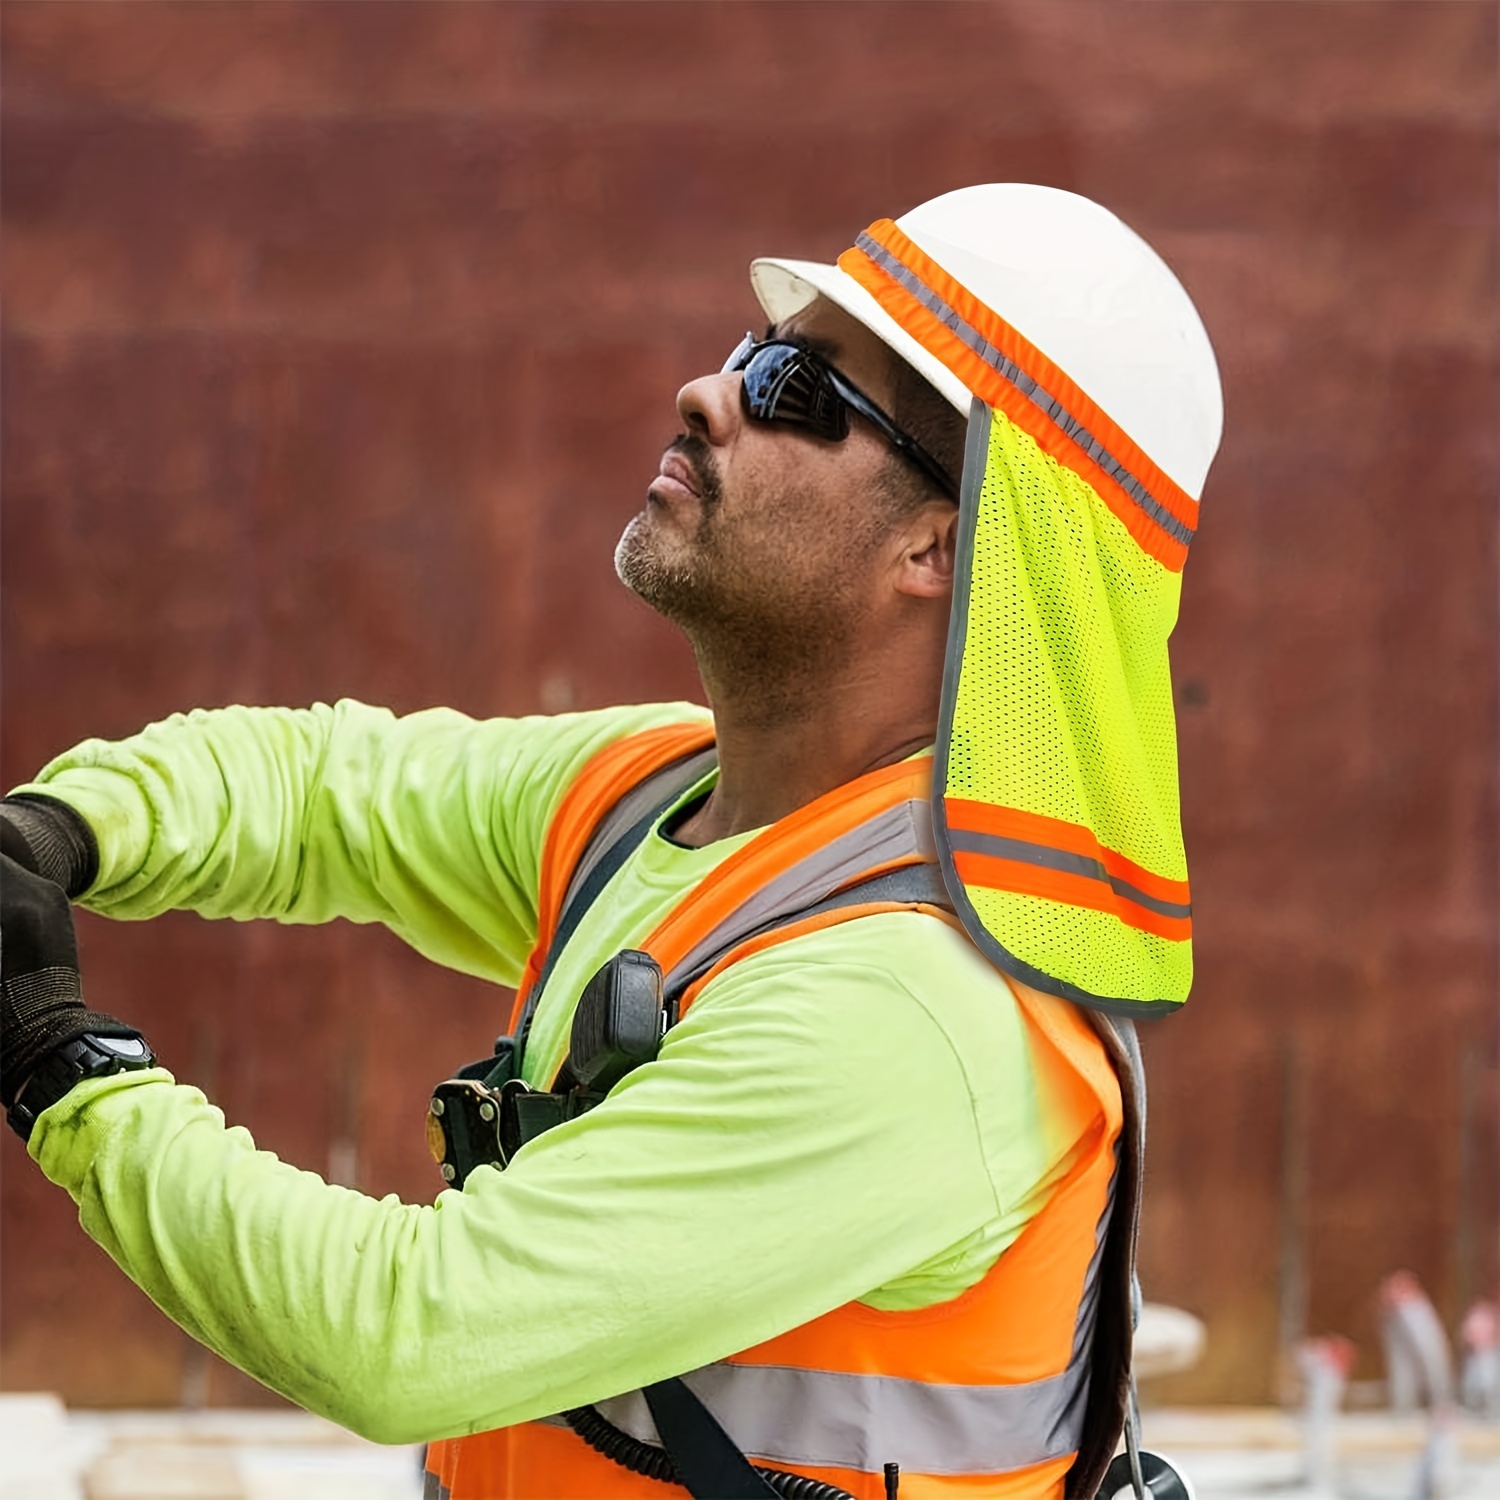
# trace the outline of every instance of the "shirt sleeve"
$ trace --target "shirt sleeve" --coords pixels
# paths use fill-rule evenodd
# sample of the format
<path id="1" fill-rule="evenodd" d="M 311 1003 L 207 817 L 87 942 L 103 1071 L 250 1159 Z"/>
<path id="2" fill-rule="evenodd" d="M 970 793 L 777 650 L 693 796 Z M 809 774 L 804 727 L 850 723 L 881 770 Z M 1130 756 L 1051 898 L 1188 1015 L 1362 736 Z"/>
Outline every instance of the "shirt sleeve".
<path id="1" fill-rule="evenodd" d="M 568 784 L 590 757 L 612 740 L 654 725 L 706 717 L 705 710 L 683 703 L 551 717 L 480 720 L 440 708 L 398 718 L 385 709 L 347 701 L 304 709 L 231 708 L 176 715 L 122 742 L 86 741 L 50 763 L 27 789 L 67 801 L 90 823 L 100 847 L 101 873 L 81 904 L 110 917 L 145 918 L 180 907 L 208 916 L 318 924 L 335 918 L 384 923 L 428 958 L 512 986 L 535 938 L 541 852 L 547 826 Z"/>
<path id="2" fill-rule="evenodd" d="M 487 1430 L 601 1399 L 724 1358 L 894 1281 L 1008 1215 L 1011 1239 L 1034 1207 L 1037 1185 L 1074 1143 L 1039 1127 L 1040 1104 L 1020 1014 L 1004 987 L 979 995 L 968 1019 L 943 1009 L 943 990 L 982 961 L 939 922 L 905 913 L 861 920 L 860 946 L 806 935 L 737 963 L 712 983 L 666 1040 L 660 1058 L 631 1074 L 598 1109 L 531 1142 L 504 1173 L 487 1167 L 429 1207 L 369 1198 L 282 1163 L 225 1121 L 200 1093 L 159 1072 L 87 1082 L 40 1118 L 30 1148 L 47 1175 L 75 1197 L 84 1227 L 174 1320 L 231 1362 L 303 1406 L 381 1442 L 406 1442 Z M 999 1163 L 995 1141 L 1031 1143 Z M 898 939 L 905 958 L 894 966 L 880 959 Z"/>

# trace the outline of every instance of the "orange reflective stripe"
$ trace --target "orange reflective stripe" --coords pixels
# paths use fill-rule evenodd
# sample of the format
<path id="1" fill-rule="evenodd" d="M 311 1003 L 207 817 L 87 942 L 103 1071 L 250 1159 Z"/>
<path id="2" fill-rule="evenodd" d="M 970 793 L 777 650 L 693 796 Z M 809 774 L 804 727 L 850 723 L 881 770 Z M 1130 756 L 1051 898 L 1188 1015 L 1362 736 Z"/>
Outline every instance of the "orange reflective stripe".
<path id="1" fill-rule="evenodd" d="M 1185 941 L 1191 938 L 1191 918 L 1171 917 L 1145 908 L 1119 895 L 1110 885 L 1091 878 L 1005 858 L 954 851 L 954 868 L 966 885 L 1012 892 L 1060 902 L 1115 916 L 1125 924 L 1173 941 Z"/>
<path id="2" fill-rule="evenodd" d="M 839 908 L 786 924 L 747 940 L 727 953 L 706 972 L 685 989 L 679 1003 L 679 1016 L 685 1013 L 704 987 L 732 964 L 784 941 L 825 929 L 857 917 L 902 911 L 916 911 L 939 919 L 962 933 L 962 924 L 951 911 L 925 903 L 872 902 Z"/>
<path id="3" fill-rule="evenodd" d="M 875 222 L 861 238 L 883 259 L 892 258 L 943 306 L 936 311 L 864 248 L 850 248 L 837 264 L 877 299 L 886 312 L 990 406 L 1001 410 L 1059 462 L 1088 480 L 1142 548 L 1172 571 L 1180 571 L 1198 523 L 1198 504 L 1059 367 L 921 250 L 889 218 Z M 986 359 L 946 319 L 956 317 L 1039 391 L 1039 400 Z"/>
<path id="4" fill-rule="evenodd" d="M 966 883 L 1054 900 L 1108 913 L 1130 925 L 1176 942 L 1192 936 L 1189 883 L 1160 876 L 1101 844 L 1089 828 L 1016 809 L 951 797 L 942 803 L 955 870 Z"/>
<path id="5" fill-rule="evenodd" d="M 535 1500 L 674 1500 L 686 1491 L 637 1475 L 588 1450 L 568 1428 L 536 1422 L 461 1439 L 465 1453 L 461 1470 L 449 1464 L 442 1493 L 445 1500 Z M 899 1489 L 903 1500 L 1055 1500 L 1062 1495 L 1065 1475 L 1073 1460 L 1066 1456 L 998 1479 L 989 1475 L 928 1475 L 904 1468 Z M 885 1488 L 882 1474 L 827 1466 L 797 1465 L 795 1472 L 845 1490 L 859 1500 L 883 1500 Z M 437 1472 L 429 1448 L 429 1473 Z M 458 1448 L 459 1439 L 440 1446 Z"/>
<path id="6" fill-rule="evenodd" d="M 527 998 L 549 951 L 570 879 L 596 827 L 624 793 L 673 761 L 712 745 L 715 736 L 712 723 L 689 723 L 663 726 L 638 733 L 609 744 L 590 759 L 567 790 L 549 826 L 544 845 L 539 887 L 538 936 L 517 989 L 509 1024 L 512 1034 L 520 1023 Z"/>
<path id="7" fill-rule="evenodd" d="M 1085 826 L 1000 805 L 957 798 L 945 798 L 945 817 L 950 828 L 989 833 L 1071 852 L 1096 859 L 1109 870 L 1158 900 L 1186 904 L 1190 899 L 1189 884 L 1155 874 L 1099 842 L 1093 831 Z"/>
<path id="8" fill-rule="evenodd" d="M 717 866 L 663 921 L 641 945 L 668 973 L 692 950 L 696 943 L 792 864 L 815 855 L 831 842 L 902 800 L 928 797 L 932 762 L 925 757 L 884 768 L 837 788 L 783 819 Z"/>

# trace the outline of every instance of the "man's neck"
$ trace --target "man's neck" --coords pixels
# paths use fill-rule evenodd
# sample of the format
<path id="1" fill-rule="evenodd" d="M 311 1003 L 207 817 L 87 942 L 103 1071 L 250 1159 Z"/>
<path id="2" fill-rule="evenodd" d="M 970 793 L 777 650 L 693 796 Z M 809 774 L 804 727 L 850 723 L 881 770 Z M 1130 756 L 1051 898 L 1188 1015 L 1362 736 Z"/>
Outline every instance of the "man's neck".
<path id="1" fill-rule="evenodd" d="M 903 759 L 933 742 L 936 722 L 936 693 L 912 692 L 914 677 L 870 669 L 782 695 L 773 706 L 715 688 L 704 673 L 714 711 L 720 772 L 713 794 L 672 834 L 677 841 L 696 847 L 770 824 L 855 778 Z"/>

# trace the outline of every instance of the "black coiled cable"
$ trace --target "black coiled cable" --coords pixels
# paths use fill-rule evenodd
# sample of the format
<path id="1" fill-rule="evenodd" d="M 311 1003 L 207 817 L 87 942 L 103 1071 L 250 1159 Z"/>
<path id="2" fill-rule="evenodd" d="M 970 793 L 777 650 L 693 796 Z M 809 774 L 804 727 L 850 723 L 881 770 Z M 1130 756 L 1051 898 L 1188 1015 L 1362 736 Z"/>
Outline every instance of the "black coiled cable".
<path id="1" fill-rule="evenodd" d="M 594 1451 L 637 1474 L 672 1484 L 680 1483 L 675 1466 L 664 1449 L 642 1441 L 616 1427 L 593 1406 L 584 1406 L 567 1411 L 563 1415 L 571 1429 Z M 753 1465 L 755 1470 L 783 1500 L 855 1500 L 848 1492 L 838 1487 L 804 1476 Z"/>

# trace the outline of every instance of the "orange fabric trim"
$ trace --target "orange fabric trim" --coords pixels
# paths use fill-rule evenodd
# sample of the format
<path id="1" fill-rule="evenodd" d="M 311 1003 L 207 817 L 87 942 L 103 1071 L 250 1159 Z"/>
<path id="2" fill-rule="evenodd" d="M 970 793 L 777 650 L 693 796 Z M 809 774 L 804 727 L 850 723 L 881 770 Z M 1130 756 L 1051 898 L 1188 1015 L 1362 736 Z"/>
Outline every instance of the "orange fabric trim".
<path id="1" fill-rule="evenodd" d="M 1113 1144 L 1120 1127 L 1119 1089 L 1102 1044 L 1074 1007 L 1011 982 L 1035 1058 L 1067 1120 L 1061 1129 L 1079 1145 L 1067 1175 L 1026 1229 L 979 1283 L 949 1303 L 908 1313 L 881 1313 L 854 1302 L 733 1357 L 738 1361 L 886 1374 L 923 1381 L 1002 1384 L 1054 1375 L 1069 1363 L 1077 1307 L 1114 1167 Z M 931 761 L 921 760 L 890 767 L 835 790 L 777 825 L 775 837 L 752 840 L 698 888 L 709 893 L 678 921 L 674 912 L 645 944 L 666 967 L 771 877 L 873 815 L 929 790 Z M 431 1445 L 428 1462 L 458 1500 L 587 1500 L 604 1493 L 626 1500 L 660 1500 L 663 1486 L 627 1473 L 595 1454 L 565 1429 L 542 1423 L 526 1424 Z M 652 731 L 658 738 L 644 747 L 637 737 L 601 752 L 577 779 L 549 832 L 540 905 L 554 930 L 563 891 L 592 828 L 622 790 L 695 745 Z M 942 1476 L 903 1472 L 902 1492 L 916 1500 L 1060 1500 L 1073 1455 L 1014 1474 Z M 684 996 L 684 1009 L 727 964 L 773 945 L 875 911 L 919 910 L 963 929 L 950 912 L 930 906 L 872 902 L 820 914 L 749 940 L 723 959 Z M 828 1467 L 787 1466 L 845 1488 L 860 1500 L 881 1500 L 882 1475 Z M 630 759 L 639 752 L 654 762 L 649 768 Z M 674 726 L 678 736 L 697 726 Z"/>
<path id="2" fill-rule="evenodd" d="M 1073 1327 L 1044 1296 L 1017 1297 L 1017 1285 L 1055 1289 L 1059 1244 L 1091 1244 L 1113 1170 L 1113 1145 L 1122 1121 L 1118 1082 L 1099 1037 L 1075 1006 L 1007 980 L 1032 1040 L 1033 1059 L 1067 1118 L 1057 1123 L 1062 1134 L 1083 1143 L 1073 1172 L 986 1277 L 949 1302 L 907 1312 L 883 1312 L 853 1301 L 816 1320 L 730 1357 L 730 1362 L 855 1371 L 953 1383 L 985 1383 L 1043 1379 L 1056 1373 L 1069 1362 Z M 683 1014 L 705 986 L 731 964 L 790 939 L 872 913 L 913 909 L 936 917 L 963 932 L 952 912 L 924 904 L 868 903 L 819 914 L 750 939 L 729 953 L 683 995 Z M 1005 1328 L 1003 1361 L 994 1346 L 956 1341 L 945 1329 L 970 1316 Z M 1084 1264 L 1064 1296 L 1081 1298 Z M 878 1360 L 868 1342 L 870 1329 L 880 1330 Z M 866 1359 L 851 1358 L 852 1350 L 865 1350 Z"/>
<path id="3" fill-rule="evenodd" d="M 1138 888 L 1149 897 L 1177 904 L 1190 904 L 1189 883 L 1160 876 L 1101 844 L 1091 829 L 1054 818 L 984 802 L 958 798 L 944 798 L 944 810 L 950 828 L 1010 838 L 1097 859 L 1108 872 Z"/>
<path id="4" fill-rule="evenodd" d="M 891 317 L 988 404 L 1003 411 L 1057 461 L 1088 481 L 1144 550 L 1173 572 L 1181 571 L 1189 548 L 1157 523 L 1124 488 L 1025 395 L 965 343 L 930 310 L 859 249 L 852 248 L 839 257 L 838 266 L 872 294 Z M 1197 529 L 1199 505 L 1057 365 L 929 257 L 888 218 L 869 226 L 868 235 L 899 259 L 965 321 L 1080 421 L 1167 511 L 1191 529 Z"/>
<path id="5" fill-rule="evenodd" d="M 601 1500 L 670 1500 L 681 1491 L 630 1472 L 591 1452 L 570 1430 L 544 1423 L 526 1424 L 429 1446 L 428 1470 L 442 1478 L 454 1500 Z M 982 1475 L 940 1476 L 902 1470 L 900 1488 L 902 1500 L 1061 1500 L 1071 1455 L 1000 1478 Z M 842 1488 L 859 1500 L 883 1500 L 884 1484 L 882 1475 L 825 1466 L 779 1466 Z M 448 1475 L 434 1463 L 434 1449 L 456 1450 L 463 1445 L 462 1461 L 447 1462 Z"/>
<path id="6" fill-rule="evenodd" d="M 1032 1222 L 979 1283 L 947 1304 L 906 1313 L 881 1313 L 854 1302 L 735 1356 L 736 1362 L 854 1371 L 941 1382 L 1000 1383 L 1045 1377 L 1068 1365 L 1075 1316 L 1114 1167 L 1113 1147 L 1123 1121 L 1120 1088 L 1100 1039 L 1075 1006 L 1010 981 L 1039 1068 L 1051 1081 L 1082 1147 L 1064 1179 Z M 603 1493 L 622 1500 L 662 1500 L 663 1486 L 630 1474 L 591 1451 L 566 1429 L 542 1423 L 525 1424 L 430 1445 L 427 1468 L 441 1477 L 455 1500 L 592 1500 Z M 1072 1454 L 1007 1475 L 934 1476 L 906 1470 L 901 1477 L 902 1494 L 914 1500 L 1061 1500 Z M 880 1500 L 884 1486 L 880 1473 L 790 1464 L 791 1470 L 838 1485 L 860 1500 Z M 751 942 L 759 947 L 792 931 L 783 929 Z"/>
<path id="7" fill-rule="evenodd" d="M 834 789 L 773 825 L 772 829 L 753 839 L 711 872 L 684 901 L 679 903 L 641 945 L 667 973 L 691 950 L 695 943 L 776 876 L 867 819 L 908 798 L 926 799 L 930 790 L 932 761 L 924 757 L 880 769 Z"/>
<path id="8" fill-rule="evenodd" d="M 748 939 L 723 957 L 709 970 L 684 991 L 679 1004 L 679 1015 L 684 1014 L 702 990 L 730 965 L 784 941 L 831 927 L 856 917 L 900 911 L 914 911 L 937 918 L 961 933 L 965 930 L 958 918 L 950 911 L 927 903 L 869 902 L 816 914 Z"/>
<path id="9" fill-rule="evenodd" d="M 662 726 L 627 736 L 604 747 L 588 761 L 567 790 L 549 826 L 544 843 L 539 885 L 538 935 L 515 996 L 509 1030 L 513 1035 L 551 944 L 571 876 L 598 824 L 625 793 L 675 760 L 707 747 L 714 739 L 713 723 L 687 723 Z"/>
<path id="10" fill-rule="evenodd" d="M 953 857 L 956 872 L 966 884 L 1043 898 L 1108 914 L 1135 928 L 1174 941 L 1185 941 L 1191 938 L 1191 918 L 1168 917 L 1131 902 L 1101 880 L 1001 857 L 955 851 Z"/>

